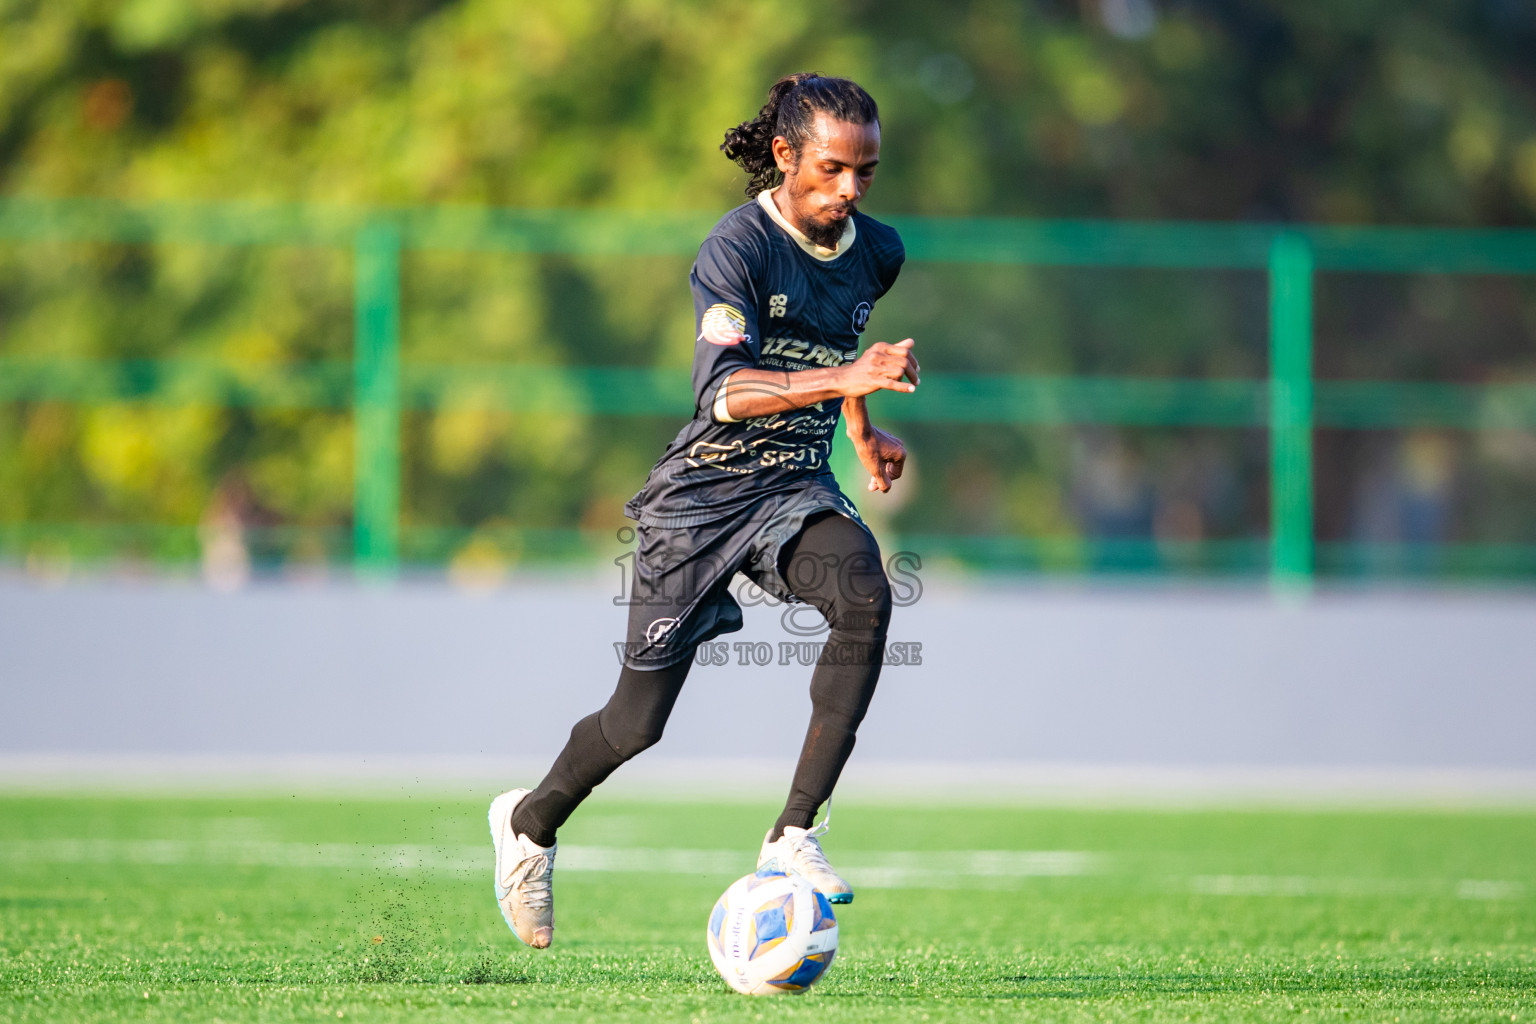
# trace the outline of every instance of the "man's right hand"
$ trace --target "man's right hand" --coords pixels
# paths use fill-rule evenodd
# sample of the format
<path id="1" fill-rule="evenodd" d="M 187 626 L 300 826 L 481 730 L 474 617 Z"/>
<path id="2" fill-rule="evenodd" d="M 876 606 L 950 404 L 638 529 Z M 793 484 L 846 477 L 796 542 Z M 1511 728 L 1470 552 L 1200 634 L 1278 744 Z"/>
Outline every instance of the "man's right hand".
<path id="1" fill-rule="evenodd" d="M 919 365 L 912 351 L 914 342 L 911 338 L 893 345 L 881 342 L 874 343 L 854 362 L 842 368 L 843 378 L 839 389 L 844 397 L 860 397 L 878 390 L 892 390 L 910 393 L 915 391 L 919 382 Z"/>

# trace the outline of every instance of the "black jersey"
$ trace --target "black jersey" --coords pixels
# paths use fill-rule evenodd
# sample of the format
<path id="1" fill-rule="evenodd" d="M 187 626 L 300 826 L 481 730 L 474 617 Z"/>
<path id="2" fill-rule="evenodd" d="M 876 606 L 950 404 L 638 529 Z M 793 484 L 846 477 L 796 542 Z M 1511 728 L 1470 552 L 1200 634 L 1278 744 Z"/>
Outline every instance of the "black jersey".
<path id="1" fill-rule="evenodd" d="M 906 254 L 895 230 L 855 211 L 835 252 L 814 245 L 780 217 L 768 191 L 728 213 L 704 240 L 690 276 L 695 306 L 697 336 L 692 371 L 695 413 L 654 466 L 643 488 L 625 506 L 626 515 L 648 525 L 683 528 L 729 516 L 769 493 L 799 489 L 816 477 L 829 478 L 831 442 L 841 413 L 841 398 L 743 421 L 731 420 L 718 391 L 731 372 L 750 367 L 791 371 L 839 365 L 856 360 L 859 340 L 875 302 L 893 285 Z"/>

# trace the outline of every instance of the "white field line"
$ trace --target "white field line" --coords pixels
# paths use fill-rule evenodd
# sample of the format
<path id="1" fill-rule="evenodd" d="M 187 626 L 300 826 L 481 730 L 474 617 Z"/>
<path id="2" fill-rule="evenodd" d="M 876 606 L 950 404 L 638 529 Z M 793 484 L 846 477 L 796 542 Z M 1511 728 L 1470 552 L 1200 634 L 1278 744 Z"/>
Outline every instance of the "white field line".
<path id="1" fill-rule="evenodd" d="M 45 864 L 101 864 L 237 866 L 473 874 L 489 870 L 491 846 L 385 845 L 219 840 L 24 839 L 0 841 L 0 865 Z M 1030 878 L 1080 876 L 1107 872 L 1111 860 L 1107 855 L 1076 851 L 967 851 L 939 852 L 850 852 L 836 857 L 838 869 L 859 887 L 900 889 L 1003 888 Z M 1528 889 L 1520 882 L 1468 879 L 1457 881 L 1287 875 L 1247 875 L 1223 874 L 1171 879 L 1175 888 L 1204 895 L 1261 897 L 1450 895 L 1469 900 L 1524 899 Z M 637 873 L 733 878 L 752 870 L 752 854 L 731 850 L 566 845 L 560 847 L 556 865 L 564 872 Z"/>
<path id="2" fill-rule="evenodd" d="M 368 845 L 364 844 L 213 840 L 52 839 L 48 840 L 0 840 L 0 864 L 75 864 L 212 865 L 380 870 L 405 873 L 416 872 L 471 873 L 490 870 L 491 846 Z M 839 869 L 867 888 L 989 887 L 1025 878 L 1075 876 L 1102 871 L 1107 859 L 1103 855 L 1073 851 L 954 851 L 946 852 L 858 852 L 838 857 Z M 561 871 L 616 872 L 735 877 L 752 871 L 756 858 L 744 851 L 561 845 L 556 862 Z"/>
<path id="3" fill-rule="evenodd" d="M 1427 880 L 1344 877 L 1245 875 L 1199 875 L 1186 880 L 1189 890 L 1204 895 L 1231 896 L 1356 896 L 1441 895 L 1452 893 L 1459 899 L 1480 900 L 1520 899 L 1525 895 L 1525 886 L 1520 882 L 1468 879 L 1451 882 Z"/>

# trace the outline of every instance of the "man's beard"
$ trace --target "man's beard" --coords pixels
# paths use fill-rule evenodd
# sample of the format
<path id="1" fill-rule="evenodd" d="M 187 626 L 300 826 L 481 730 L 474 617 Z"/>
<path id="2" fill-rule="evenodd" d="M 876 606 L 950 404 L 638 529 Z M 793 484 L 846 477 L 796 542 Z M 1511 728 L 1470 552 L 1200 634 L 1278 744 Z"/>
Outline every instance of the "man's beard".
<path id="1" fill-rule="evenodd" d="M 824 223 L 817 222 L 809 218 L 798 220 L 796 226 L 806 238 L 814 244 L 827 249 L 837 249 L 844 232 L 846 221 L 835 220 Z M 808 190 L 799 189 L 796 182 L 791 178 L 786 180 L 786 186 L 792 207 L 798 205 L 800 200 L 809 194 Z M 851 216 L 854 208 L 852 204 L 839 204 Z"/>
<path id="2" fill-rule="evenodd" d="M 802 233 L 813 243 L 823 248 L 834 249 L 838 246 L 845 230 L 846 221 L 832 221 L 825 223 L 820 223 L 809 219 L 802 222 L 799 226 Z"/>

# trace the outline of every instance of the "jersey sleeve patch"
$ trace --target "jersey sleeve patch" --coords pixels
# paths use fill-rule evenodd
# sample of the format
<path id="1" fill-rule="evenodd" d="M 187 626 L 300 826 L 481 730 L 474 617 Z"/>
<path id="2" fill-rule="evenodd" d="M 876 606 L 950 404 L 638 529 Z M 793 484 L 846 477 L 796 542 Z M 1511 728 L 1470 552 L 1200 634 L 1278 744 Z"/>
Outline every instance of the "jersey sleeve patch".
<path id="1" fill-rule="evenodd" d="M 745 333 L 746 319 L 744 314 L 733 306 L 718 302 L 707 309 L 700 320 L 700 338 L 712 344 L 720 346 L 733 346 L 750 341 L 750 336 Z"/>

